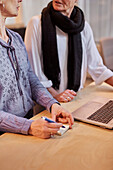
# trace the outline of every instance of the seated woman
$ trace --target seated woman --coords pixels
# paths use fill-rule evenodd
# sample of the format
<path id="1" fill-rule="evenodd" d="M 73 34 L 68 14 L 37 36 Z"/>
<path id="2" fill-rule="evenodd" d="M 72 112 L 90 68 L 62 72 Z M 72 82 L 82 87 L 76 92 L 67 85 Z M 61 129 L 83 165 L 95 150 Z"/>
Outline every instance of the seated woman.
<path id="1" fill-rule="evenodd" d="M 95 44 L 92 31 L 88 23 L 84 20 L 84 15 L 81 9 L 76 6 L 75 4 L 77 0 L 54 0 L 49 3 L 47 7 L 43 9 L 41 16 L 34 16 L 30 21 L 27 27 L 25 39 L 25 42 L 28 53 L 29 58 L 33 69 L 38 76 L 43 85 L 47 88 L 52 95 L 59 101 L 67 102 L 72 100 L 77 91 L 84 87 L 84 84 L 86 79 L 87 71 L 92 77 L 96 84 L 100 84 L 105 81 L 109 84 L 113 86 L 113 73 L 107 68 L 103 64 L 101 57 L 98 52 Z"/>
<path id="2" fill-rule="evenodd" d="M 19 133 L 26 134 L 30 134 L 42 138 L 48 138 L 55 134 L 59 129 L 63 123 L 69 123 L 70 127 L 73 123 L 73 119 L 70 113 L 66 111 L 59 105 L 58 101 L 53 98 L 47 90 L 43 86 L 40 82 L 37 77 L 32 70 L 29 63 L 25 46 L 23 42 L 21 37 L 16 33 L 6 28 L 5 27 L 5 21 L 7 17 L 14 17 L 18 15 L 19 5 L 22 0 L 2 0 L 0 3 L 0 131 L 5 132 Z M 49 111 L 51 107 L 51 111 L 53 120 L 56 120 L 62 123 L 52 123 L 51 124 L 46 121 L 42 119 L 36 120 L 35 121 L 27 119 L 27 118 L 32 116 L 32 109 L 34 104 L 33 100 L 47 108 Z"/>

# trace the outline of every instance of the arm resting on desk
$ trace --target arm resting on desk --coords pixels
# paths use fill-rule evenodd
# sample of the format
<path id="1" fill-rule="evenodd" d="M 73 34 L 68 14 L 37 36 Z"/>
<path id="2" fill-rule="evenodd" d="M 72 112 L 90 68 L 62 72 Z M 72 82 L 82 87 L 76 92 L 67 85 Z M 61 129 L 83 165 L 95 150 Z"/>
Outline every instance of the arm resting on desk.
<path id="1" fill-rule="evenodd" d="M 76 92 L 72 90 L 67 89 L 61 93 L 58 93 L 53 87 L 50 87 L 46 89 L 51 93 L 54 98 L 60 102 L 68 102 L 74 99 L 74 96 L 76 96 Z"/>
<path id="2" fill-rule="evenodd" d="M 25 118 L 16 116 L 7 112 L 1 111 L 0 112 L 0 131 L 7 132 L 17 133 L 28 134 L 29 126 L 30 128 L 32 121 L 33 123 L 33 120 L 29 120 Z"/>

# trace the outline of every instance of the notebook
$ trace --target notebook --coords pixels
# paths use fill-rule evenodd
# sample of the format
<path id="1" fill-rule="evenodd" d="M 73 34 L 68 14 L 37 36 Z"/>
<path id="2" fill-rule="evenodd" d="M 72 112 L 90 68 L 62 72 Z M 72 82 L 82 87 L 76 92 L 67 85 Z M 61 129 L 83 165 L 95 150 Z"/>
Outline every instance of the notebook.
<path id="1" fill-rule="evenodd" d="M 75 120 L 77 120 L 92 124 L 102 127 L 109 129 L 113 129 L 113 99 L 103 98 L 99 97 L 97 98 L 96 96 L 96 98 L 88 102 L 73 112 L 72 113 L 73 116 Z"/>

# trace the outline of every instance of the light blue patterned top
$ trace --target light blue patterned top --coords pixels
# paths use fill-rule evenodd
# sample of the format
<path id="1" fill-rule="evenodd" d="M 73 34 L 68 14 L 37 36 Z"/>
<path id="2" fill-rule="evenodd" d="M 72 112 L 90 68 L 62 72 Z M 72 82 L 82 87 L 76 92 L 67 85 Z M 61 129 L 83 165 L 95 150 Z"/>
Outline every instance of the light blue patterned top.
<path id="1" fill-rule="evenodd" d="M 33 108 L 34 104 L 33 100 L 40 104 L 49 110 L 50 106 L 54 103 L 57 102 L 43 86 L 40 82 L 37 77 L 33 72 L 31 68 L 29 63 L 25 46 L 21 37 L 16 33 L 8 29 L 6 29 L 9 39 L 8 43 L 4 42 L 1 38 L 0 41 L 0 131 L 28 134 L 28 130 L 30 126 L 32 121 L 25 118 L 24 117 L 31 108 Z"/>

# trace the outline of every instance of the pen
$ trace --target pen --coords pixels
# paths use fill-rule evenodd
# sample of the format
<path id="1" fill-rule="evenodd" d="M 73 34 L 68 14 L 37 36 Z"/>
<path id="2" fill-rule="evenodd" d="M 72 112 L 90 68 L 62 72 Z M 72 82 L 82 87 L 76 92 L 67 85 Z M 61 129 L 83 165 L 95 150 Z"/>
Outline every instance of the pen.
<path id="1" fill-rule="evenodd" d="M 40 117 L 50 123 L 58 123 L 46 117 Z M 65 126 L 62 126 L 62 128 L 65 128 Z"/>

